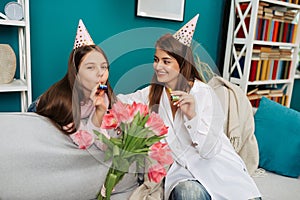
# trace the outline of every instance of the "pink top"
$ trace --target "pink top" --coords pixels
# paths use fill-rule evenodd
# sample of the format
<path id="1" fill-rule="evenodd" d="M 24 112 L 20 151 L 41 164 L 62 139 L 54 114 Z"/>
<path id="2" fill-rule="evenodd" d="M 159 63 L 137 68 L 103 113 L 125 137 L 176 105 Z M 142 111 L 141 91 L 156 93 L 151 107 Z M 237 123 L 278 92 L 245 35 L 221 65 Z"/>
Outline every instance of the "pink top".
<path id="1" fill-rule="evenodd" d="M 106 145 L 99 141 L 98 136 L 95 134 L 94 134 L 93 130 L 96 130 L 104 135 L 108 138 L 110 138 L 110 137 L 106 129 L 102 129 L 101 127 L 97 127 L 93 124 L 92 119 L 93 116 L 95 112 L 95 107 L 93 104 L 92 100 L 90 100 L 86 103 L 81 105 L 81 120 L 80 125 L 78 131 L 83 130 L 87 131 L 88 132 L 93 135 L 94 139 L 94 143 L 99 149 L 104 150 L 106 149 Z M 108 108 L 109 102 L 109 100 L 107 95 L 105 93 L 105 101 Z M 74 134 L 77 134 L 75 133 L 73 134 L 72 134 L 69 136 L 73 139 Z"/>

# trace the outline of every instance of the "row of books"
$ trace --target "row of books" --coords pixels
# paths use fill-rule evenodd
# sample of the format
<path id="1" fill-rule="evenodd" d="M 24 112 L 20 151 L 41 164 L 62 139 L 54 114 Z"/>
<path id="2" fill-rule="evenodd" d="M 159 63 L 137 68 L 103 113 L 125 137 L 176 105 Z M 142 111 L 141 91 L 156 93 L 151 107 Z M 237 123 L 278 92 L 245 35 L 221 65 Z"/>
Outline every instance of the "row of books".
<path id="1" fill-rule="evenodd" d="M 287 106 L 288 98 L 288 96 L 287 95 L 277 96 L 274 97 L 269 95 L 261 95 L 256 98 L 252 98 L 251 96 L 252 95 L 248 96 L 250 102 L 252 106 L 257 108 L 259 106 L 260 100 L 262 97 L 263 96 L 264 96 L 284 106 Z"/>
<path id="2" fill-rule="evenodd" d="M 249 86 L 248 90 L 247 95 L 257 94 L 258 95 L 268 95 L 270 94 L 272 96 L 282 96 L 284 94 L 286 87 L 282 86 L 279 88 L 280 87 L 276 85 L 278 84 L 270 84 L 268 85 L 254 86 L 254 87 Z M 275 94 L 277 95 L 274 95 Z"/>
<path id="3" fill-rule="evenodd" d="M 294 48 L 289 47 L 275 46 L 270 46 L 254 45 L 253 48 L 252 55 L 252 59 L 265 59 L 284 60 L 291 60 L 294 49 Z"/>
<path id="4" fill-rule="evenodd" d="M 295 18 L 298 12 L 298 10 L 292 9 L 293 10 L 286 9 L 288 8 L 284 6 L 274 5 L 264 2 L 260 2 L 259 4 L 258 11 L 258 17 L 264 17 L 270 19 L 277 19 L 283 21 L 292 22 Z"/>
<path id="5" fill-rule="evenodd" d="M 291 23 L 287 22 L 282 22 L 277 20 L 261 18 L 257 18 L 257 26 L 255 35 L 255 39 L 258 40 L 267 41 L 278 42 L 295 43 L 296 36 L 297 32 L 297 28 L 298 24 Z"/>
<path id="6" fill-rule="evenodd" d="M 297 25 L 295 19 L 299 11 L 294 9 L 289 11 L 287 8 L 288 7 L 271 4 L 264 2 L 259 2 L 257 21 L 257 24 L 255 30 L 255 39 L 257 40 L 277 42 L 282 42 L 295 43 L 295 40 L 297 32 Z M 239 26 L 238 30 L 236 32 L 236 38 L 246 38 L 249 32 L 250 11 L 244 19 L 244 22 L 240 22 L 240 17 L 241 16 L 237 15 L 237 19 L 236 28 Z M 243 14 L 247 9 L 249 7 L 249 3 L 241 3 L 240 8 Z M 244 23 L 246 27 L 246 30 L 244 30 L 240 23 Z"/>
<path id="7" fill-rule="evenodd" d="M 254 81 L 271 80 L 288 79 L 290 74 L 291 65 L 291 61 L 285 60 L 252 60 L 251 63 L 250 73 L 249 77 L 249 81 L 253 82 Z"/>
<path id="8" fill-rule="evenodd" d="M 279 89 L 275 87 L 267 88 L 269 87 L 261 88 L 257 87 L 253 88 L 249 88 L 249 91 L 247 92 L 247 96 L 253 107 L 258 107 L 259 103 L 260 100 L 263 96 L 268 98 L 283 105 L 286 105 L 287 101 L 287 96 L 284 92 L 284 88 Z"/>

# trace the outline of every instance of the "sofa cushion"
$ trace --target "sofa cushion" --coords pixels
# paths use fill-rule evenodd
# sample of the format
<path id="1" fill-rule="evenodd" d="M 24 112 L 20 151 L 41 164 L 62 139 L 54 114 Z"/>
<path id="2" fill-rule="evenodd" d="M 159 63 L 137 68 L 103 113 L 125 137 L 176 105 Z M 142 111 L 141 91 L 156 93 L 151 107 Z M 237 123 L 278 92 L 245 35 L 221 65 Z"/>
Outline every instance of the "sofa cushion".
<path id="1" fill-rule="evenodd" d="M 262 199 L 265 200 L 299 200 L 300 198 L 300 179 L 297 179 L 280 175 L 273 173 L 268 171 L 264 172 L 260 170 L 263 174 L 255 176 L 253 178 L 260 191 L 262 195 Z"/>
<path id="2" fill-rule="evenodd" d="M 260 160 L 259 158 L 259 166 L 269 171 L 271 171 L 281 175 L 292 177 L 296 177 L 300 176 L 300 113 L 292 109 L 288 108 L 268 99 L 269 98 L 263 97 L 260 102 L 260 104 L 254 117 L 255 119 L 255 133 L 258 143 Z"/>

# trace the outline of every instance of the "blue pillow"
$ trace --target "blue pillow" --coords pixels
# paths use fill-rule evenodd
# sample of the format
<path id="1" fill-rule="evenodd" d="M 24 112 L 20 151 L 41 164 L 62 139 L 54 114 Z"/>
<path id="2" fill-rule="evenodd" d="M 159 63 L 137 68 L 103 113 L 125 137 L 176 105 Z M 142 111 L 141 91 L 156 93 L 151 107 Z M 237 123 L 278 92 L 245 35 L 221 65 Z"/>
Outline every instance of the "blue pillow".
<path id="1" fill-rule="evenodd" d="M 288 108 L 265 97 L 260 100 L 260 104 L 254 117 L 255 121 L 255 135 L 257 139 L 259 150 L 259 166 L 269 171 L 282 175 L 296 178 L 300 176 L 300 113 L 292 109 Z"/>

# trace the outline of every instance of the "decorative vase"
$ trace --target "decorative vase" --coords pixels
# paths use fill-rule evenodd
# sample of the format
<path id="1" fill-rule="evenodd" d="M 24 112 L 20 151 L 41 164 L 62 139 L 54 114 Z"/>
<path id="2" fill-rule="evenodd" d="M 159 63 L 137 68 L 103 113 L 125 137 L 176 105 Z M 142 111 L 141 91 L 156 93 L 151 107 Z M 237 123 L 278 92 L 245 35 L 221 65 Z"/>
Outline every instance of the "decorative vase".
<path id="1" fill-rule="evenodd" d="M 6 44 L 0 44 L 0 84 L 4 84 L 9 83 L 13 80 L 16 70 L 16 56 L 13 50 L 10 45 Z"/>

